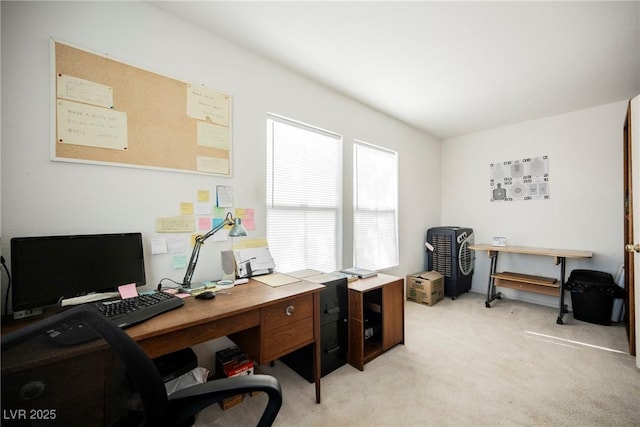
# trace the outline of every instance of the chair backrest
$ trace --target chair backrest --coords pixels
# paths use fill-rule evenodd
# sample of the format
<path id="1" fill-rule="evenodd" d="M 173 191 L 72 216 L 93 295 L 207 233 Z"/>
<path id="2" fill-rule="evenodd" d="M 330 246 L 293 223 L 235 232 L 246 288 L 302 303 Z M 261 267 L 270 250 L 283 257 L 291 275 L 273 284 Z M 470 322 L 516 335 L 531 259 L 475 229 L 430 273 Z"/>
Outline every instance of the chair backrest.
<path id="1" fill-rule="evenodd" d="M 39 321 L 2 337 L 2 410 L 9 418 L 55 420 L 55 425 L 118 425 L 136 419 L 138 424 L 152 426 L 163 425 L 166 420 L 167 396 L 163 381 L 155 365 L 141 348 L 122 330 L 103 316 L 90 308 L 78 306 Z M 80 325 L 95 332 L 96 339 L 76 346 L 60 346 L 49 336 L 70 325 Z"/>

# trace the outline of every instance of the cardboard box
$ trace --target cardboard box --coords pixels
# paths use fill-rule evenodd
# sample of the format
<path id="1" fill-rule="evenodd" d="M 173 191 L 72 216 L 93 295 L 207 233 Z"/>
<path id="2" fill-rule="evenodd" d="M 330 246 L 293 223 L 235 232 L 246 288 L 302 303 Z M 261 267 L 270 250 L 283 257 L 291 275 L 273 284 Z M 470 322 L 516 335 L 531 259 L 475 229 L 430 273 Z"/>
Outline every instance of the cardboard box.
<path id="1" fill-rule="evenodd" d="M 231 408 L 243 402 L 244 396 L 243 394 L 239 394 L 225 399 L 219 402 L 219 405 L 223 411 Z"/>
<path id="2" fill-rule="evenodd" d="M 259 375 L 265 374 L 262 372 L 259 366 L 254 366 L 254 374 Z M 255 391 L 251 391 L 253 392 L 249 392 L 249 396 L 252 397 L 264 392 Z"/>
<path id="3" fill-rule="evenodd" d="M 254 371 L 254 363 L 243 350 L 236 346 L 234 346 L 221 350 L 216 353 L 216 376 L 221 377 L 233 377 L 243 375 L 251 375 Z M 223 400 L 219 402 L 221 409 L 226 410 L 243 402 L 243 394 L 239 394 Z"/>
<path id="4" fill-rule="evenodd" d="M 439 273 L 435 271 L 429 271 L 408 275 L 406 279 L 406 294 L 407 300 L 413 301 L 431 306 L 444 298 L 444 277 Z"/>
<path id="5" fill-rule="evenodd" d="M 224 375 L 229 378 L 241 375 L 252 375 L 254 372 L 254 362 L 251 360 L 246 360 L 241 362 L 239 361 L 231 363 L 225 365 L 224 370 Z"/>

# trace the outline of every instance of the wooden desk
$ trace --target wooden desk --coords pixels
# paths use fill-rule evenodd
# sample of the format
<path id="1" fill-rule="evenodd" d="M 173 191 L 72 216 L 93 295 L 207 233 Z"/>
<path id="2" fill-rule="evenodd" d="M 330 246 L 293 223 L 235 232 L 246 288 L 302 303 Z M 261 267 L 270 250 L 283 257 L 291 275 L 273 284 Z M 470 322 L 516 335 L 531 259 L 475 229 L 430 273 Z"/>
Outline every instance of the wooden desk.
<path id="1" fill-rule="evenodd" d="M 564 300 L 565 266 L 567 258 L 591 258 L 594 254 L 589 251 L 512 246 L 503 247 L 486 244 L 469 245 L 470 250 L 486 251 L 491 261 L 485 306 L 489 309 L 491 301 L 501 298 L 501 293 L 496 291 L 496 286 L 516 289 L 524 291 L 559 297 L 559 312 L 556 324 L 563 324 L 562 319 L 567 310 Z M 560 265 L 560 283 L 558 279 L 510 272 L 496 272 L 499 252 L 553 257 L 556 265 Z"/>
<path id="2" fill-rule="evenodd" d="M 238 343 L 259 365 L 270 362 L 281 356 L 306 345 L 313 344 L 313 371 L 315 375 L 316 402 L 320 404 L 320 350 L 319 295 L 324 285 L 303 281 L 283 286 L 272 287 L 250 279 L 249 283 L 230 288 L 231 295 L 220 294 L 214 299 L 209 300 L 185 299 L 184 306 L 127 329 L 127 333 L 153 358 L 222 336 L 229 336 L 232 340 L 238 338 Z M 29 368 L 39 367 L 48 376 L 65 375 L 69 382 L 69 391 L 77 391 L 79 401 L 99 401 L 108 395 L 110 376 L 105 374 L 112 362 L 104 346 L 93 342 L 74 347 L 61 348 L 54 354 L 49 352 L 36 360 L 31 360 Z M 75 409 L 68 411 L 74 419 L 95 420 L 108 419 L 109 414 L 103 414 L 90 404 L 86 404 L 87 414 Z M 6 333 L 31 321 L 3 324 L 2 332 Z M 27 367 L 8 373 L 3 362 L 3 375 L 21 375 Z M 91 375 L 70 375 L 84 365 L 89 365 L 83 370 Z M 78 381 L 82 386 L 74 386 L 72 381 Z M 3 396 L 7 382 L 3 380 Z M 91 387 L 86 382 L 94 383 Z"/>
<path id="3" fill-rule="evenodd" d="M 367 363 L 397 344 L 404 343 L 404 279 L 380 273 L 373 277 L 358 280 L 348 283 L 349 328 L 348 333 L 348 348 L 347 359 L 348 363 L 362 371 Z M 374 336 L 366 337 L 364 331 L 370 327 L 374 328 Z M 377 323 L 380 327 L 379 334 L 375 329 Z M 372 325 L 365 324 L 368 319 Z M 373 318 L 369 320 L 367 313 Z"/>
<path id="4" fill-rule="evenodd" d="M 213 300 L 198 300 L 194 298 L 186 298 L 184 306 L 127 329 L 127 332 L 145 351 L 152 358 L 216 338 L 223 336 L 241 335 L 245 331 L 256 333 L 255 340 L 259 345 L 252 355 L 249 348 L 242 348 L 260 364 L 267 363 L 295 349 L 314 342 L 319 338 L 314 328 L 319 326 L 318 319 L 312 307 L 319 307 L 319 293 L 325 286 L 303 281 L 277 287 L 273 287 L 250 279 L 248 284 L 236 286 L 229 290 L 231 295 L 219 294 Z M 274 335 L 286 333 L 289 339 L 277 341 L 277 346 L 270 342 Z M 285 311 L 289 305 L 293 307 L 290 314 Z M 281 332 L 278 328 L 284 328 Z"/>

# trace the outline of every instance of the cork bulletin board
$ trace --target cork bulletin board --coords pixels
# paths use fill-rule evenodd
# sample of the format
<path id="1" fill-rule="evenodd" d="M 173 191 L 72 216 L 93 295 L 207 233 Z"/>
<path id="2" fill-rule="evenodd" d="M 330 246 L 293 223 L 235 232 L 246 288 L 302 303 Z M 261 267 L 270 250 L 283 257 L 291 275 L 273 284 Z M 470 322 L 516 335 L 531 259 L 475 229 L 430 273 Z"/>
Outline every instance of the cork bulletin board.
<path id="1" fill-rule="evenodd" d="M 52 151 L 52 160 L 136 167 L 158 168 L 185 172 L 231 176 L 232 154 L 231 121 L 231 96 L 205 87 L 184 82 L 145 70 L 53 40 L 51 40 L 53 79 L 54 120 L 55 134 Z"/>

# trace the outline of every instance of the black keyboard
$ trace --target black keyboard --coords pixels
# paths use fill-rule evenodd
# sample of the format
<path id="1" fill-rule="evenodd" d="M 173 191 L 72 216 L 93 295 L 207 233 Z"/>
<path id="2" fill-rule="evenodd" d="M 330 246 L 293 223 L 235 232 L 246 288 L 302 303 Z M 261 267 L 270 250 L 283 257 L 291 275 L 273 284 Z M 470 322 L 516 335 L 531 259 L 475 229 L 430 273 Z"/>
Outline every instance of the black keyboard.
<path id="1" fill-rule="evenodd" d="M 118 326 L 124 329 L 184 305 L 184 301 L 180 298 L 161 292 L 156 292 L 149 294 L 141 295 L 126 299 L 86 303 L 111 320 Z M 99 338 L 98 334 L 81 321 L 70 321 L 60 325 L 55 328 L 47 331 L 50 339 L 58 344 L 67 346 L 79 344 Z"/>
<path id="2" fill-rule="evenodd" d="M 134 325 L 166 312 L 182 306 L 184 303 L 183 299 L 161 292 L 156 292 L 149 294 L 141 295 L 131 298 L 116 300 L 90 303 L 99 310 L 98 311 L 110 319 L 121 328 L 126 328 Z"/>

